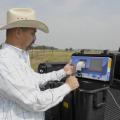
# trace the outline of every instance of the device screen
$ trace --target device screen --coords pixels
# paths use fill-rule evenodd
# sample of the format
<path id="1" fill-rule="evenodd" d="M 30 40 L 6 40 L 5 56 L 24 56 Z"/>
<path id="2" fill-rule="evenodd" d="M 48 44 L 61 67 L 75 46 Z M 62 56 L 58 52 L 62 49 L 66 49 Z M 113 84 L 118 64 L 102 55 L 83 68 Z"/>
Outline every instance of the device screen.
<path id="1" fill-rule="evenodd" d="M 98 58 L 100 59 L 93 59 L 91 60 L 89 70 L 92 71 L 101 72 L 103 67 L 102 66 L 103 62 L 102 59 Z"/>

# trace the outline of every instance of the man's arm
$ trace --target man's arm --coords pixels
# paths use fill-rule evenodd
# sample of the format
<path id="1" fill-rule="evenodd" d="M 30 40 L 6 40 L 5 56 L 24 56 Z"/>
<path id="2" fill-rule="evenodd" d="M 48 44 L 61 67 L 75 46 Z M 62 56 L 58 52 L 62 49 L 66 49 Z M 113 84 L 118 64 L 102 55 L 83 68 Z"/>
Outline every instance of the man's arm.
<path id="1" fill-rule="evenodd" d="M 33 71 L 32 73 L 34 76 L 35 78 L 36 76 L 36 81 L 37 83 L 42 85 L 43 84 L 44 84 L 49 81 L 59 81 L 63 78 L 66 77 L 66 73 L 65 73 L 64 69 L 61 69 L 61 70 L 49 72 L 49 73 L 40 74 L 36 72 Z"/>
<path id="2" fill-rule="evenodd" d="M 54 81 L 55 80 L 59 81 L 63 78 L 67 76 L 65 75 L 70 75 L 75 73 L 75 67 L 69 64 L 65 65 L 66 66 L 62 69 L 57 71 L 49 72 L 51 73 L 40 74 L 33 71 L 32 73 L 34 74 L 38 83 L 39 84 L 43 84 L 49 81 Z"/>
<path id="3" fill-rule="evenodd" d="M 1 64 L 0 65 L 0 95 L 4 96 L 5 97 L 9 100 L 11 100 L 15 102 L 25 109 L 29 111 L 44 111 L 54 106 L 60 102 L 61 101 L 62 101 L 65 96 L 72 90 L 77 88 L 78 87 L 78 83 L 74 81 L 77 81 L 76 78 L 68 78 L 68 80 L 66 81 L 72 81 L 73 84 L 69 84 L 69 82 L 66 82 L 66 83 L 59 87 L 54 89 L 49 89 L 44 91 L 40 91 L 38 84 L 37 85 L 34 81 L 36 77 L 33 76 L 35 75 L 30 74 L 30 72 L 26 67 L 26 71 L 21 71 L 21 69 L 18 69 L 17 66 L 14 66 L 14 68 L 12 64 L 7 65 Z"/>

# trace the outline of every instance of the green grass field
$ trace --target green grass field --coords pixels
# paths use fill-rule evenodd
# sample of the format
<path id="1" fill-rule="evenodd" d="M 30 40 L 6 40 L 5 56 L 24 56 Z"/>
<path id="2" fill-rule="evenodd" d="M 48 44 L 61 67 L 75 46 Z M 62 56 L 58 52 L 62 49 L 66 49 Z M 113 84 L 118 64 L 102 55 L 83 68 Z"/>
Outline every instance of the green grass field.
<path id="1" fill-rule="evenodd" d="M 40 63 L 55 62 L 69 62 L 71 55 L 73 52 L 71 51 L 57 50 L 52 50 L 54 51 L 48 50 L 30 50 L 29 52 L 30 54 L 30 58 L 32 67 L 36 72 L 38 67 L 38 66 Z"/>

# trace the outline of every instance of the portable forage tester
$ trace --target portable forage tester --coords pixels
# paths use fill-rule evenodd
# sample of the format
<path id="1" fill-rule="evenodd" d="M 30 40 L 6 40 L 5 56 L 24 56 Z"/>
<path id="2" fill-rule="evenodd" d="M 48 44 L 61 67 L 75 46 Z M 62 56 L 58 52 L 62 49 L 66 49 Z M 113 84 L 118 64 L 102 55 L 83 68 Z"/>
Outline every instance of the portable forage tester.
<path id="1" fill-rule="evenodd" d="M 105 110 L 107 94 L 107 89 L 108 91 L 109 87 L 113 85 L 114 87 L 114 83 L 115 83 L 119 81 L 119 75 L 118 71 L 120 71 L 120 67 L 118 67 L 120 64 L 120 56 L 119 52 L 117 53 L 111 53 L 108 51 L 102 51 L 101 53 L 97 54 L 87 54 L 83 52 L 77 53 L 72 54 L 71 59 L 71 64 L 75 65 L 76 67 L 76 77 L 77 77 L 80 84 L 80 88 L 76 90 L 64 98 L 63 103 L 62 116 L 62 120 L 67 120 L 65 119 L 74 120 L 104 120 L 105 116 Z M 68 106 L 66 109 L 66 104 L 68 104 Z"/>
<path id="2" fill-rule="evenodd" d="M 78 81 L 80 84 L 80 88 L 79 88 L 74 91 L 70 93 L 64 98 L 62 102 L 53 108 L 52 108 L 47 111 L 46 110 L 46 115 L 45 119 L 48 120 L 111 120 L 116 117 L 120 118 L 120 116 L 119 112 L 114 116 L 111 115 L 111 118 L 109 117 L 112 112 L 112 114 L 116 112 L 115 106 L 111 109 L 110 107 L 106 109 L 107 100 L 108 92 L 109 89 L 116 89 L 120 90 L 120 52 L 110 52 L 106 50 L 102 51 L 99 53 L 91 54 L 85 53 L 85 49 L 81 52 L 77 53 L 77 52 L 72 54 L 70 60 L 71 58 L 71 64 L 75 65 L 76 67 L 76 71 L 75 75 L 78 79 Z M 63 68 L 66 63 L 63 63 L 59 62 L 57 63 L 45 63 L 40 65 L 38 71 L 38 72 L 43 71 L 42 73 L 45 73 Z M 46 85 L 43 89 L 54 88 L 59 86 L 64 83 L 65 79 L 64 77 L 64 79 L 58 82 L 58 81 L 53 82 L 53 81 Z M 109 98 L 108 103 L 109 102 L 111 98 Z M 113 119 L 115 120 L 119 120 L 120 119 Z"/>
<path id="3" fill-rule="evenodd" d="M 103 120 L 104 114 L 103 115 L 106 96 L 106 89 L 108 89 L 108 87 L 105 83 L 110 81 L 110 75 L 112 63 L 112 58 L 108 56 L 93 54 L 75 53 L 71 55 L 71 64 L 75 65 L 76 67 L 76 73 L 75 75 L 78 79 L 79 84 L 80 82 L 80 88 L 69 94 L 69 95 L 65 97 L 63 101 L 62 120 L 67 120 L 65 119 L 74 120 Z M 66 108 L 66 104 L 68 104 L 68 108 Z M 100 101 L 99 99 L 100 97 Z"/>

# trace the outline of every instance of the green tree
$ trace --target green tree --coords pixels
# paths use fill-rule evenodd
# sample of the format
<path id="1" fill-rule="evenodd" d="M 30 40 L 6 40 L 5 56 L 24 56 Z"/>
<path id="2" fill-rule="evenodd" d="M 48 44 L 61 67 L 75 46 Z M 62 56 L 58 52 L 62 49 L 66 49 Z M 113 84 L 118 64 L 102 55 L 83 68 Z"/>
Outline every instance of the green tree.
<path id="1" fill-rule="evenodd" d="M 2 43 L 0 46 L 0 50 L 2 47 Z"/>

